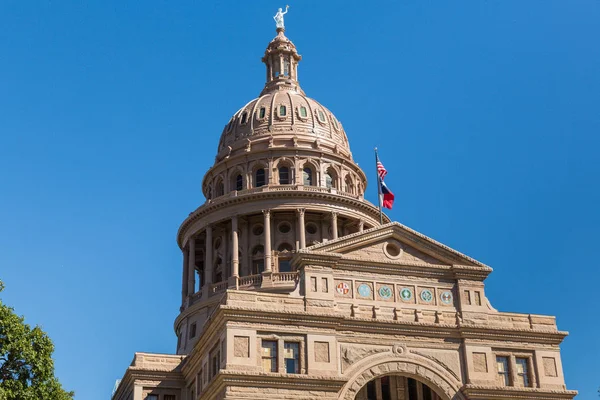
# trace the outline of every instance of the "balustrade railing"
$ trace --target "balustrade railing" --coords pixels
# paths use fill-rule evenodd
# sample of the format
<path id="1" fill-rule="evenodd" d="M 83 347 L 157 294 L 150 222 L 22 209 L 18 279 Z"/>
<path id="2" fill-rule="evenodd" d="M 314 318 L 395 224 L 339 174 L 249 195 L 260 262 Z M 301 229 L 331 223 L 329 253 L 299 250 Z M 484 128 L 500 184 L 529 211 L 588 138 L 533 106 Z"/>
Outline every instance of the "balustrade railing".
<path id="1" fill-rule="evenodd" d="M 274 272 L 272 275 L 272 280 L 274 283 L 277 282 L 295 282 L 298 276 L 298 272 Z"/>
<path id="2" fill-rule="evenodd" d="M 240 277 L 238 281 L 238 285 L 241 287 L 256 286 L 260 286 L 260 285 L 262 281 L 262 275 L 258 274 L 256 275 L 252 275 L 248 276 Z"/>
<path id="3" fill-rule="evenodd" d="M 222 292 L 226 290 L 228 286 L 228 282 L 227 281 L 223 281 L 215 284 L 212 284 L 210 287 L 209 296 Z"/>

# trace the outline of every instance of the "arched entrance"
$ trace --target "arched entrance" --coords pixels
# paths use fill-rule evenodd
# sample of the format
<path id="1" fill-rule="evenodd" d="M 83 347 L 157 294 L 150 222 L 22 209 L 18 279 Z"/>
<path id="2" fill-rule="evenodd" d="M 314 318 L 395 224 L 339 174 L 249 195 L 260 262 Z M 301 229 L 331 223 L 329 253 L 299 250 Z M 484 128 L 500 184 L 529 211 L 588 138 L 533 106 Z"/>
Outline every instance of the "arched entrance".
<path id="1" fill-rule="evenodd" d="M 458 375 L 447 366 L 408 350 L 403 346 L 394 346 L 392 352 L 385 354 L 374 354 L 354 363 L 344 374 L 348 380 L 339 393 L 339 399 L 350 400 L 459 400 L 466 400 L 460 389 L 462 384 Z"/>
<path id="2" fill-rule="evenodd" d="M 446 399 L 426 384 L 412 378 L 399 375 L 385 375 L 373 379 L 361 388 L 355 396 L 355 400 L 441 400 Z"/>

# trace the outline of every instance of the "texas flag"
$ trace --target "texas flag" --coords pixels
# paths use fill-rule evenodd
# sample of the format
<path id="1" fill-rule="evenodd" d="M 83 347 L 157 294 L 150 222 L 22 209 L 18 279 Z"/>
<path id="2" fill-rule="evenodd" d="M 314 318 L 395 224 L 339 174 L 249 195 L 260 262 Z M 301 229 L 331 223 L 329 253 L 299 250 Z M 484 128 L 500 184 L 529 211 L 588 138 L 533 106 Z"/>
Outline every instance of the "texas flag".
<path id="1" fill-rule="evenodd" d="M 388 209 L 392 209 L 393 204 L 394 200 L 394 195 L 382 179 L 379 179 L 380 185 L 380 206 L 381 206 Z"/>

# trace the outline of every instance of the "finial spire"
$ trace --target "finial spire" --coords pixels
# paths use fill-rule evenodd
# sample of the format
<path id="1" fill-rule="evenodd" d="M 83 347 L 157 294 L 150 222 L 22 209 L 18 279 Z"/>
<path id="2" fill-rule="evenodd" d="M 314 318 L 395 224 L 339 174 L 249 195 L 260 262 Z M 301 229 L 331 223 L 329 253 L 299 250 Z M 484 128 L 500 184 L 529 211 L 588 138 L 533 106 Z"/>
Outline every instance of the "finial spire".
<path id="1" fill-rule="evenodd" d="M 276 36 L 268 45 L 262 60 L 266 65 L 267 78 L 265 87 L 260 95 L 273 90 L 291 90 L 303 93 L 298 82 L 298 75 L 297 66 L 301 58 L 296 49 L 295 45 L 285 36 L 284 15 L 288 12 L 289 6 L 286 6 L 285 12 L 280 8 L 275 16 L 273 17 L 276 22 L 277 32 Z"/>
<path id="2" fill-rule="evenodd" d="M 276 23 L 276 26 L 278 32 L 280 29 L 285 30 L 284 21 L 284 14 L 288 13 L 289 5 L 286 5 L 286 9 L 284 13 L 281 8 L 279 8 L 275 16 L 273 17 Z"/>

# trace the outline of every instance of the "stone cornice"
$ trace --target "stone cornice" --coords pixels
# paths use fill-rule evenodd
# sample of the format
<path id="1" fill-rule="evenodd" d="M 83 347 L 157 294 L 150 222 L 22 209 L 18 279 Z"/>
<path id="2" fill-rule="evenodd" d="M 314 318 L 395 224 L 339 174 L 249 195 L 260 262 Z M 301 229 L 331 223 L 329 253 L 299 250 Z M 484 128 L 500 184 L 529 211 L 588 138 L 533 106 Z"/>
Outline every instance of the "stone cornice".
<path id="1" fill-rule="evenodd" d="M 326 192 L 305 190 L 274 190 L 251 191 L 233 196 L 226 195 L 204 204 L 194 211 L 184 220 L 179 229 L 177 235 L 177 242 L 181 249 L 184 243 L 184 238 L 188 228 L 194 223 L 204 217 L 209 215 L 214 212 L 231 206 L 252 202 L 257 202 L 276 199 L 281 201 L 282 205 L 286 199 L 292 198 L 301 199 L 317 199 L 324 202 L 325 205 L 337 204 L 351 208 L 372 218 L 374 221 L 379 219 L 379 211 L 375 206 L 366 200 L 361 200 L 357 198 L 342 194 Z M 384 222 L 390 222 L 389 218 L 384 215 Z M 310 210 L 309 203 L 304 207 Z M 294 204 L 293 209 L 298 208 Z"/>
<path id="2" fill-rule="evenodd" d="M 471 264 L 485 269 L 489 272 L 493 271 L 490 267 L 443 244 L 432 239 L 397 222 L 391 222 L 384 225 L 378 226 L 367 230 L 349 235 L 323 243 L 317 244 L 300 251 L 300 253 L 312 251 L 333 252 L 337 250 L 352 248 L 359 244 L 369 243 L 389 237 L 398 236 L 404 242 L 411 245 L 420 250 L 451 265 L 463 265 L 468 266 Z"/>
<path id="3" fill-rule="evenodd" d="M 512 387 L 492 386 L 487 386 L 468 384 L 461 388 L 461 391 L 471 399 L 475 400 L 482 399 L 499 399 L 547 400 L 570 399 L 576 396 L 579 392 L 571 390 L 553 390 L 537 388 Z"/>
<path id="4" fill-rule="evenodd" d="M 292 390 L 319 390 L 333 392 L 339 391 L 347 381 L 346 379 L 331 377 L 312 377 L 307 375 L 299 374 L 261 373 L 246 371 L 238 371 L 220 370 L 216 376 L 203 391 L 201 398 L 212 399 L 227 386 L 258 387 Z"/>

